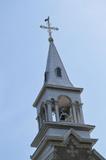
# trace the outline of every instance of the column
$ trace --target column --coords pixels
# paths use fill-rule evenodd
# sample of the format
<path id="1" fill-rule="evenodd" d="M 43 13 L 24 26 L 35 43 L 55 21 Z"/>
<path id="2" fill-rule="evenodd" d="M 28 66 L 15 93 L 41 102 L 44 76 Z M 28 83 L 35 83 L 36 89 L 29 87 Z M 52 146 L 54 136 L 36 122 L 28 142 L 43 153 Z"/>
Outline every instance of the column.
<path id="1" fill-rule="evenodd" d="M 77 116 L 78 120 L 78 123 L 81 123 L 81 118 L 80 109 L 80 105 L 78 105 L 76 106 L 77 110 L 76 109 L 77 114 L 78 118 Z"/>
<path id="2" fill-rule="evenodd" d="M 82 107 L 83 104 L 81 102 L 80 107 L 80 111 L 81 119 L 81 123 L 84 123 L 84 119 Z"/>
<path id="3" fill-rule="evenodd" d="M 44 104 L 43 105 L 45 112 L 45 121 L 48 121 L 48 117 L 47 106 L 48 105 Z"/>
<path id="4" fill-rule="evenodd" d="M 42 123 L 41 125 L 41 120 L 40 113 L 36 119 L 38 120 L 38 125 L 40 130 Z"/>
<path id="5" fill-rule="evenodd" d="M 60 120 L 59 115 L 59 111 L 58 104 L 59 103 L 55 102 L 55 105 L 56 117 L 57 122 L 61 121 Z"/>
<path id="6" fill-rule="evenodd" d="M 77 119 L 76 114 L 75 104 L 73 102 L 72 104 L 73 116 L 74 122 L 77 123 Z"/>
<path id="7" fill-rule="evenodd" d="M 49 101 L 46 102 L 48 114 L 48 121 L 52 121 L 52 109 L 51 102 Z"/>
<path id="8" fill-rule="evenodd" d="M 72 122 L 73 124 L 74 120 L 73 109 L 72 104 L 70 104 L 70 113 L 69 118 L 70 116 L 70 122 Z"/>

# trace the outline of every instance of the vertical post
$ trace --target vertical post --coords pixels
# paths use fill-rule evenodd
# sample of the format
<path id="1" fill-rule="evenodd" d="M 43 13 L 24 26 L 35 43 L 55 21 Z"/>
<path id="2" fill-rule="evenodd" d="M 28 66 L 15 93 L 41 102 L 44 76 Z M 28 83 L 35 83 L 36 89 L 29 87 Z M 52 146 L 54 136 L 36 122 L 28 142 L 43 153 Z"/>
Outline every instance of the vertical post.
<path id="1" fill-rule="evenodd" d="M 47 107 L 44 102 L 43 106 L 45 111 L 45 121 L 49 120 L 48 119 Z"/>
<path id="2" fill-rule="evenodd" d="M 72 106 L 73 114 L 74 122 L 77 123 L 77 119 L 76 114 L 75 104 L 73 103 L 72 102 Z"/>
<path id="3" fill-rule="evenodd" d="M 80 111 L 81 119 L 81 123 L 84 123 L 84 118 L 83 114 L 82 107 L 83 104 L 81 102 L 80 107 Z"/>
<path id="4" fill-rule="evenodd" d="M 56 114 L 56 119 L 58 123 L 60 120 L 59 115 L 59 111 L 58 104 L 59 103 L 55 102 L 55 106 Z"/>
<path id="5" fill-rule="evenodd" d="M 73 124 L 74 120 L 73 109 L 72 104 L 71 103 L 70 106 L 70 113 L 71 121 Z"/>
<path id="6" fill-rule="evenodd" d="M 77 108 L 76 112 L 77 112 L 78 119 L 78 123 L 81 123 L 81 118 L 80 109 L 80 105 L 77 105 L 76 108 Z"/>
<path id="7" fill-rule="evenodd" d="M 40 113 L 37 118 L 36 118 L 38 122 L 39 130 L 41 127 L 41 120 Z"/>
<path id="8" fill-rule="evenodd" d="M 48 117 L 48 121 L 52 121 L 52 109 L 51 102 L 49 101 L 46 102 L 47 106 Z"/>

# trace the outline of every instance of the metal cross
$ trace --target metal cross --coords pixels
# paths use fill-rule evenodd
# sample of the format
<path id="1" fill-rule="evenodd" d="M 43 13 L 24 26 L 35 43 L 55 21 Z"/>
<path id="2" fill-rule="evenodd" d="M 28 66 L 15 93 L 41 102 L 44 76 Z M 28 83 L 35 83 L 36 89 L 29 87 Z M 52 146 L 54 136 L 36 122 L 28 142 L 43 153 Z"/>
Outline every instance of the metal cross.
<path id="1" fill-rule="evenodd" d="M 50 17 L 49 16 L 46 20 L 45 18 L 45 22 L 47 22 L 47 26 L 41 25 L 40 28 L 45 29 L 47 29 L 49 34 L 49 40 L 53 40 L 52 35 L 52 30 L 60 30 L 56 27 L 51 27 L 50 21 Z"/>

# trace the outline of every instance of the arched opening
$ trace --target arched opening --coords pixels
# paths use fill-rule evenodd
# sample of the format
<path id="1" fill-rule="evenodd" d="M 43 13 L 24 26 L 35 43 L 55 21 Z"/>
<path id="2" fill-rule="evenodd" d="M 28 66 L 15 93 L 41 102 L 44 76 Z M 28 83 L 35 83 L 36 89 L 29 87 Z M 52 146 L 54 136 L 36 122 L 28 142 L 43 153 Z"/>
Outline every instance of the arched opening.
<path id="1" fill-rule="evenodd" d="M 72 121 L 72 109 L 71 106 L 72 108 L 71 104 L 71 100 L 66 96 L 59 96 L 58 101 L 59 113 L 59 117 L 60 121 Z"/>
<path id="2" fill-rule="evenodd" d="M 43 123 L 44 122 L 46 121 L 46 116 L 45 109 L 46 108 L 42 107 L 40 113 L 41 121 L 41 126 Z"/>

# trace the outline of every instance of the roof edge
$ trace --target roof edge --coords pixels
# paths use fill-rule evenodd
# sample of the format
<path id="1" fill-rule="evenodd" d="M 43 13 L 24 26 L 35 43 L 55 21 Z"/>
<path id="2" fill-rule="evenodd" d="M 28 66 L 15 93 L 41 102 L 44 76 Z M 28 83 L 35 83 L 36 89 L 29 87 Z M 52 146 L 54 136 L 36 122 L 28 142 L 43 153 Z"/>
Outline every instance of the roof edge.
<path id="1" fill-rule="evenodd" d="M 106 160 L 97 150 L 93 149 L 92 152 L 95 156 L 96 156 L 101 160 Z"/>

